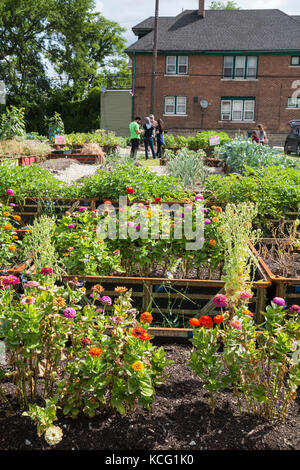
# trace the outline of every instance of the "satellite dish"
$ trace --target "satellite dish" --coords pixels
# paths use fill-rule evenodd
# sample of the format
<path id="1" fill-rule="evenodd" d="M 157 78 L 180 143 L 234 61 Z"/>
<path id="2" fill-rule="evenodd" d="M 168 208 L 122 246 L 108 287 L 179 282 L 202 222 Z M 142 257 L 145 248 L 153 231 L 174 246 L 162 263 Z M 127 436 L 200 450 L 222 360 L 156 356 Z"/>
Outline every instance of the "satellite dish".
<path id="1" fill-rule="evenodd" d="M 207 102 L 209 101 L 203 100 L 200 101 L 200 106 L 204 109 L 206 109 L 207 108 L 209 103 Z"/>

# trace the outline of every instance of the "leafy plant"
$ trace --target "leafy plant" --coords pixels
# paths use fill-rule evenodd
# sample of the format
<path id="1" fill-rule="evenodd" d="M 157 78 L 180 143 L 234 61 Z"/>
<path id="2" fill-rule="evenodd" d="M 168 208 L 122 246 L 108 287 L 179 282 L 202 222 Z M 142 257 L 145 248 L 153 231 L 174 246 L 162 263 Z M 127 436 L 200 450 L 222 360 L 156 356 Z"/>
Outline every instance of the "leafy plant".
<path id="1" fill-rule="evenodd" d="M 10 106 L 10 108 L 7 108 L 6 112 L 1 115 L 0 120 L 0 140 L 11 139 L 16 136 L 25 137 L 26 133 L 25 128 L 24 116 L 24 112 L 25 108 L 18 108 L 14 106 Z"/>
<path id="2" fill-rule="evenodd" d="M 172 176 L 181 180 L 181 184 L 183 188 L 190 188 L 198 184 L 203 184 L 206 176 L 206 172 L 204 166 L 204 159 L 205 155 L 203 151 L 194 152 L 186 149 L 182 149 L 173 156 L 168 155 L 167 168 L 167 173 Z"/>

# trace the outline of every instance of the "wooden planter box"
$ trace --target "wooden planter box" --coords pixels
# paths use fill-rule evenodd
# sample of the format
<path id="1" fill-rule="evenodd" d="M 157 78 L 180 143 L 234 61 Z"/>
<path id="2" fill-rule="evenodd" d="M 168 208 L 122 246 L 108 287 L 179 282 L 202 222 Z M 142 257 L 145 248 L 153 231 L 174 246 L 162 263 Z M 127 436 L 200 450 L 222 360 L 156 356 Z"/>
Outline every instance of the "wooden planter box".
<path id="1" fill-rule="evenodd" d="M 68 198 L 63 199 L 57 198 L 43 198 L 43 204 L 40 203 L 39 199 L 27 197 L 25 200 L 24 204 L 19 203 L 13 199 L 12 200 L 16 205 L 14 209 L 14 214 L 20 216 L 24 225 L 31 223 L 34 218 L 44 212 L 43 207 L 47 207 L 47 201 L 49 205 L 55 203 L 52 209 L 56 214 L 60 214 L 67 211 L 72 212 L 81 205 L 86 207 L 91 210 L 95 210 L 97 206 L 96 205 L 97 198 L 86 199 L 88 198 L 80 198 L 76 199 Z"/>
<path id="2" fill-rule="evenodd" d="M 47 160 L 65 158 L 75 160 L 83 164 L 100 164 L 102 161 L 102 157 L 99 155 L 86 155 L 78 153 L 63 154 L 59 154 L 53 153 L 47 156 Z"/>
<path id="3" fill-rule="evenodd" d="M 300 278 L 290 278 L 274 274 L 259 254 L 256 249 L 252 246 L 251 248 L 255 256 L 258 258 L 260 266 L 262 270 L 274 286 L 275 288 L 274 297 L 281 297 L 285 299 L 288 306 L 295 304 L 300 303 Z M 277 239 L 267 238 L 259 240 L 267 245 L 275 244 Z"/>
<path id="4" fill-rule="evenodd" d="M 223 291 L 224 286 L 224 282 L 220 280 L 176 279 L 138 277 L 112 276 L 66 275 L 61 278 L 67 282 L 76 278 L 85 284 L 88 292 L 94 284 L 101 284 L 105 289 L 105 294 L 113 298 L 118 297 L 114 289 L 116 286 L 124 286 L 132 290 L 133 307 L 141 311 L 151 310 L 155 322 L 162 322 L 165 316 L 169 321 L 184 316 L 185 320 L 200 314 L 214 314 L 219 310 L 213 305 L 212 300 L 215 295 Z M 258 270 L 257 278 L 253 286 L 254 296 L 251 300 L 253 312 L 258 320 L 260 319 L 260 314 L 265 308 L 267 296 L 267 289 L 272 283 L 263 275 Z M 165 332 L 161 333 L 164 336 L 175 336 L 188 337 L 192 330 L 188 328 L 175 328 L 175 333 L 171 331 L 173 329 L 167 328 Z"/>

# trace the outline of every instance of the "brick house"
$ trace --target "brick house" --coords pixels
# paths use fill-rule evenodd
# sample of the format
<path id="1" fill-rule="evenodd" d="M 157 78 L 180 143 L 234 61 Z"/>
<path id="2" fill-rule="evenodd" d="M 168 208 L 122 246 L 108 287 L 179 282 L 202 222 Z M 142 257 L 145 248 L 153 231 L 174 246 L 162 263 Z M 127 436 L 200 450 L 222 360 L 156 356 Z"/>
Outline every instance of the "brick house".
<path id="1" fill-rule="evenodd" d="M 199 0 L 198 10 L 186 10 L 175 17 L 160 17 L 158 23 L 158 50 L 156 82 L 155 117 L 162 117 L 169 132 L 187 135 L 203 129 L 224 130 L 232 134 L 241 131 L 245 133 L 252 131 L 260 123 L 265 125 L 273 144 L 282 144 L 288 131 L 287 122 L 292 119 L 300 119 L 300 16 L 290 16 L 279 10 L 204 10 L 204 0 Z M 138 40 L 126 50 L 132 61 L 133 115 L 147 116 L 150 111 L 152 68 L 152 57 L 154 30 L 154 18 L 150 17 L 132 28 Z"/>

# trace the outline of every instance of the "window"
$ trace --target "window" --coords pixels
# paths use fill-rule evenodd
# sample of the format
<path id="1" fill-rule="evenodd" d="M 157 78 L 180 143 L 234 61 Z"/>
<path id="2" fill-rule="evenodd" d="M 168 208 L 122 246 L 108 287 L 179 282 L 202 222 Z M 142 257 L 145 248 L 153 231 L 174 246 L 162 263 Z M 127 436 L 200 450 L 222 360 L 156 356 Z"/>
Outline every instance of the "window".
<path id="1" fill-rule="evenodd" d="M 300 56 L 292 56 L 291 59 L 291 65 L 294 66 L 300 66 Z"/>
<path id="2" fill-rule="evenodd" d="M 186 112 L 187 98 L 183 96 L 167 96 L 169 97 L 165 97 L 165 114 L 168 115 L 186 115 Z"/>
<path id="3" fill-rule="evenodd" d="M 255 98 L 231 98 L 221 98 L 221 121 L 235 121 L 239 122 L 243 121 L 248 122 L 253 122 L 255 119 Z"/>
<path id="4" fill-rule="evenodd" d="M 166 56 L 166 74 L 175 75 L 184 75 L 188 74 L 188 56 Z"/>
<path id="5" fill-rule="evenodd" d="M 288 108 L 300 108 L 300 98 L 296 97 L 291 97 L 293 98 L 288 98 Z"/>
<path id="6" fill-rule="evenodd" d="M 257 77 L 258 56 L 224 56 L 223 65 L 223 78 L 236 79 L 234 78 L 241 79 L 252 79 Z"/>

